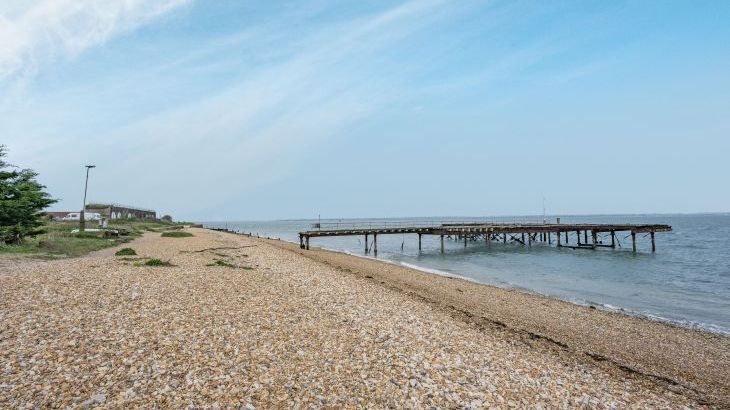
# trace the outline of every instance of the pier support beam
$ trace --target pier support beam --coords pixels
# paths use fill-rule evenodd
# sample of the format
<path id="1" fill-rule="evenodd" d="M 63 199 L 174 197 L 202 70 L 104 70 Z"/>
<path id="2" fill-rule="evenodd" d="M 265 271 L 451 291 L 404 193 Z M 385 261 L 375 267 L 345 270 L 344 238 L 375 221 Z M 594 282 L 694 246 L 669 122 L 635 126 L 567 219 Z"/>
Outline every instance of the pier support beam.
<path id="1" fill-rule="evenodd" d="M 557 239 L 557 247 L 561 247 L 562 246 L 561 241 L 561 237 L 560 232 L 558 232 L 556 233 Z M 566 234 L 566 241 L 567 239 L 567 232 Z"/>
<path id="2" fill-rule="evenodd" d="M 580 246 L 581 246 L 580 233 L 579 229 L 577 232 L 576 230 L 577 241 L 577 245 Z"/>
<path id="3" fill-rule="evenodd" d="M 547 237 L 547 240 L 549 245 L 551 245 L 551 233 L 549 232 L 546 233 Z"/>
<path id="4" fill-rule="evenodd" d="M 523 232 L 521 235 L 522 244 L 524 245 L 525 243 L 525 235 Z"/>
<path id="5" fill-rule="evenodd" d="M 299 235 L 300 245 L 300 249 L 304 249 L 303 236 L 301 235 Z"/>
<path id="6" fill-rule="evenodd" d="M 632 241 L 632 249 L 635 254 L 637 252 L 636 243 L 636 234 L 633 230 L 631 233 Z"/>
<path id="7" fill-rule="evenodd" d="M 505 232 L 503 235 L 503 244 L 506 244 L 507 242 L 507 235 Z"/>
<path id="8" fill-rule="evenodd" d="M 594 230 L 591 231 L 592 241 L 592 245 L 594 249 L 596 248 L 598 243 L 597 242 L 597 232 Z"/>
<path id="9" fill-rule="evenodd" d="M 653 230 L 651 233 L 650 231 L 651 241 L 652 253 L 656 252 L 655 239 L 655 233 Z"/>
<path id="10" fill-rule="evenodd" d="M 377 256 L 378 249 L 377 246 L 377 234 L 374 233 L 373 235 L 374 241 L 373 245 L 374 251 L 374 255 Z"/>
<path id="11" fill-rule="evenodd" d="M 567 230 L 565 233 L 565 241 L 566 245 L 569 244 L 569 238 Z"/>
<path id="12" fill-rule="evenodd" d="M 310 248 L 309 241 L 310 237 L 308 236 L 307 235 L 305 239 L 306 243 L 306 250 L 309 250 Z"/>
<path id="13" fill-rule="evenodd" d="M 588 242 L 588 231 L 586 230 L 584 230 L 584 243 L 587 244 Z"/>
<path id="14" fill-rule="evenodd" d="M 420 232 L 418 235 L 418 249 L 420 253 L 422 249 L 422 235 Z"/>
<path id="15" fill-rule="evenodd" d="M 615 231 L 611 231 L 611 247 L 614 248 L 615 248 Z"/>
<path id="16" fill-rule="evenodd" d="M 368 234 L 365 234 L 365 254 L 368 254 L 369 249 L 368 248 Z"/>
<path id="17" fill-rule="evenodd" d="M 532 234 L 531 236 L 528 232 L 528 246 L 531 247 L 532 241 Z"/>
<path id="18" fill-rule="evenodd" d="M 464 239 L 464 246 L 466 249 L 467 245 L 467 237 L 465 234 Z"/>
<path id="19" fill-rule="evenodd" d="M 444 235 L 441 235 L 440 238 L 440 246 L 441 252 L 443 255 L 444 251 Z"/>

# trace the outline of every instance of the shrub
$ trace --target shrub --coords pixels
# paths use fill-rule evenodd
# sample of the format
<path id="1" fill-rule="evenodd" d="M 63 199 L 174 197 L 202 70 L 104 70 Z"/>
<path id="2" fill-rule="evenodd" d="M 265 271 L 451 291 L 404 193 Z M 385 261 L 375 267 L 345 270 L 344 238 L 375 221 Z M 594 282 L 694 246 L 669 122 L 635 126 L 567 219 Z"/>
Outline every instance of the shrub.
<path id="1" fill-rule="evenodd" d="M 137 255 L 136 251 L 134 249 L 130 248 L 123 248 L 115 253 L 116 256 L 130 256 Z"/>
<path id="2" fill-rule="evenodd" d="M 42 210 L 58 201 L 53 199 L 44 191 L 45 187 L 36 181 L 37 174 L 29 169 L 18 169 L 4 161 L 6 154 L 5 146 L 0 145 L 0 241 L 7 244 L 18 244 L 22 242 L 24 237 L 37 235 L 44 232 L 42 228 L 44 224 Z"/>
<path id="3" fill-rule="evenodd" d="M 170 232 L 165 232 L 160 236 L 165 237 L 177 238 L 186 237 L 192 237 L 193 235 L 192 233 L 179 231 L 174 231 Z"/>

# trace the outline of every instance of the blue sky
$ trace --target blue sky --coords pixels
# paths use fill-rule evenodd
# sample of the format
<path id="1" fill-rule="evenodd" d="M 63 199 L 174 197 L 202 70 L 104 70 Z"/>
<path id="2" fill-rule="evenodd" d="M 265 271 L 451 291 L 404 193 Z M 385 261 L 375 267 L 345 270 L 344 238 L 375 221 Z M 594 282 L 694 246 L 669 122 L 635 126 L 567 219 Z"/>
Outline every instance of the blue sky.
<path id="1" fill-rule="evenodd" d="M 540 214 L 544 196 L 549 214 L 712 212 L 730 212 L 727 158 L 730 145 L 730 3 L 722 1 L 544 2 L 484 1 L 226 1 L 202 2 L 181 0 L 100 2 L 88 0 L 9 1 L 0 4 L 0 143 L 9 146 L 11 162 L 37 170 L 62 209 L 79 209 L 83 193 L 83 163 L 97 163 L 90 180 L 90 200 L 136 204 L 169 213 L 179 219 L 214 220 L 328 217 L 469 216 Z"/>

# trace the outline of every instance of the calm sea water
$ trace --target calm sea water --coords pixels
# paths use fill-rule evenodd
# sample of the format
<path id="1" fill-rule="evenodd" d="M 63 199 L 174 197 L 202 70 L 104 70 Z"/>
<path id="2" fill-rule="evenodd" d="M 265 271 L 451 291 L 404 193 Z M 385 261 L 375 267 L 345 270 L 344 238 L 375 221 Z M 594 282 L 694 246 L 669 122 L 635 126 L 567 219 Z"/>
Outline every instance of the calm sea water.
<path id="1" fill-rule="evenodd" d="M 446 241 L 446 253 L 440 254 L 438 237 L 423 236 L 423 251 L 419 253 L 416 235 L 379 235 L 377 258 L 427 270 L 462 276 L 482 283 L 525 290 L 555 297 L 580 304 L 587 304 L 730 335 L 730 214 L 703 214 L 699 215 L 653 215 L 561 216 L 562 223 L 657 223 L 673 225 L 673 232 L 656 234 L 657 253 L 650 253 L 650 237 L 637 234 L 638 253 L 631 252 L 631 237 L 617 236 L 622 246 L 616 249 L 584 250 L 559 249 L 538 242 L 530 248 L 514 243 L 503 245 L 494 241 L 488 249 L 483 241 L 469 242 L 465 249 L 463 242 Z M 207 222 L 204 226 L 225 228 L 298 242 L 298 231 L 313 229 L 311 220 L 260 222 Z M 331 238 L 312 238 L 311 245 L 364 256 L 364 237 L 335 237 Z M 403 221 L 417 223 L 457 220 L 462 221 L 471 218 L 421 218 L 409 220 L 401 218 L 397 220 L 381 219 L 375 223 Z M 494 218 L 495 221 L 537 221 L 543 218 L 521 217 L 517 218 Z M 322 222 L 357 223 L 361 220 L 322 220 Z"/>

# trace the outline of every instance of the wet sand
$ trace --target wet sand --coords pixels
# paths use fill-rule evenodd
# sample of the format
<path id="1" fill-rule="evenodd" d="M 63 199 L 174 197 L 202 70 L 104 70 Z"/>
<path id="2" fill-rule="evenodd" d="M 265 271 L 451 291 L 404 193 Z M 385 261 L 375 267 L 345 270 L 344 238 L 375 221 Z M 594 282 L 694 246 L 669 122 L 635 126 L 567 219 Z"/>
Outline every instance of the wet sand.
<path id="1" fill-rule="evenodd" d="M 191 228 L 194 238 L 162 238 L 152 233 L 130 244 L 139 254 L 171 261 L 173 267 L 139 267 L 106 251 L 82 258 L 50 261 L 14 260 L 0 265 L 0 407 L 62 407 L 66 406 L 145 407 L 329 407 L 342 408 L 423 407 L 674 408 L 728 405 L 728 339 L 515 292 L 327 251 L 301 251 L 295 245 Z M 233 266 L 208 266 L 220 259 Z"/>

